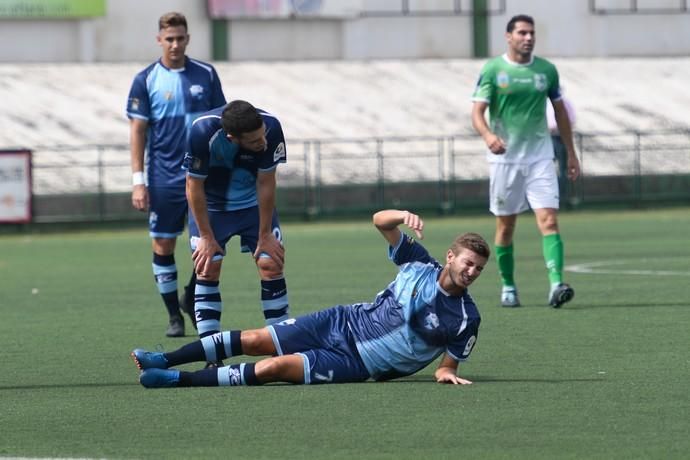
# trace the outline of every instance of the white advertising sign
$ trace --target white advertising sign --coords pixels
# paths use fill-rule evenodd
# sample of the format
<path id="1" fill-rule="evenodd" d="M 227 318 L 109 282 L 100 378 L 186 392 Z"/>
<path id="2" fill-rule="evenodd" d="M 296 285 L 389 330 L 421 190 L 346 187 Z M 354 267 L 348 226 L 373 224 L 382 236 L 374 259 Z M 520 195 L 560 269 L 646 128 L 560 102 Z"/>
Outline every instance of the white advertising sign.
<path id="1" fill-rule="evenodd" d="M 0 223 L 25 223 L 31 221 L 31 152 L 24 150 L 4 151 L 0 150 Z"/>

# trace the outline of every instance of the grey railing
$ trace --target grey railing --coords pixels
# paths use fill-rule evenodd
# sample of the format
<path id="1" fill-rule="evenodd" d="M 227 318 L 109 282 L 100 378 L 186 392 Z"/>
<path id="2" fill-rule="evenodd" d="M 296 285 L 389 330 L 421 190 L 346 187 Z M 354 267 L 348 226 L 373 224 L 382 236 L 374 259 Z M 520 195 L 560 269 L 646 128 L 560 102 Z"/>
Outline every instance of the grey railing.
<path id="1" fill-rule="evenodd" d="M 280 196 L 288 201 L 283 206 L 307 214 L 317 214 L 325 210 L 365 208 L 394 204 L 418 199 L 426 205 L 436 203 L 440 209 L 451 211 L 462 203 L 486 201 L 486 185 L 488 174 L 483 142 L 475 135 L 458 134 L 445 136 L 416 136 L 321 139 L 288 139 L 288 163 L 279 168 Z M 686 199 L 690 191 L 686 182 L 690 176 L 690 129 L 652 132 L 624 131 L 613 133 L 579 132 L 574 136 L 583 171 L 582 178 L 568 189 L 566 199 L 574 204 L 619 199 L 646 201 L 658 199 Z M 91 206 L 103 209 L 109 196 L 130 193 L 131 179 L 128 145 L 124 144 L 96 144 L 92 145 L 39 146 L 32 149 L 33 191 L 36 198 L 75 195 L 91 195 Z M 97 212 L 101 217 L 108 212 Z"/>

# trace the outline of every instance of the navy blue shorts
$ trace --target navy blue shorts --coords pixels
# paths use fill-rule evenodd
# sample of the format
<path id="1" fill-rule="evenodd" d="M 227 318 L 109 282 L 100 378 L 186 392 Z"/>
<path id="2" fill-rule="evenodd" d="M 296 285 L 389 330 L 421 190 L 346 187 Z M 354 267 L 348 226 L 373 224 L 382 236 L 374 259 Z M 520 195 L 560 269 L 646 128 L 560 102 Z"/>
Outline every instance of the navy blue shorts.
<path id="1" fill-rule="evenodd" d="M 258 241 L 259 225 L 259 213 L 258 206 L 235 211 L 213 212 L 209 212 L 209 219 L 211 227 L 217 242 L 225 250 L 226 243 L 234 236 L 240 236 L 241 252 L 246 252 L 253 253 L 256 249 Z M 190 246 L 193 251 L 196 247 L 196 242 L 199 237 L 199 231 L 192 213 L 189 213 L 189 220 Z M 282 243 L 282 233 L 279 222 L 277 212 L 274 210 L 272 218 L 272 230 L 278 241 Z M 213 260 L 218 260 L 222 258 L 222 254 L 218 254 Z"/>
<path id="2" fill-rule="evenodd" d="M 279 355 L 290 354 L 301 354 L 304 360 L 304 384 L 360 382 L 367 380 L 370 376 L 357 350 L 354 339 L 347 324 L 347 312 L 348 306 L 336 306 L 331 308 L 281 322 L 268 327 Z"/>
<path id="3" fill-rule="evenodd" d="M 149 230 L 151 238 L 175 238 L 183 233 L 185 220 L 187 213 L 188 205 L 185 193 L 185 188 L 183 184 L 181 187 L 148 187 L 149 201 Z"/>

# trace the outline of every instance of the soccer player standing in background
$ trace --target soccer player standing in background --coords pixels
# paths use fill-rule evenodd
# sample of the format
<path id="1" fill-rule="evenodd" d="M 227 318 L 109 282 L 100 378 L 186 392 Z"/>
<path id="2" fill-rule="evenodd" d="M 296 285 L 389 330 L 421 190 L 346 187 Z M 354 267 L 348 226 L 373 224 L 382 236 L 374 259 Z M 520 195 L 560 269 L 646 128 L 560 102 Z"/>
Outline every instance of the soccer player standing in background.
<path id="1" fill-rule="evenodd" d="M 154 279 L 169 315 L 169 325 L 165 335 L 172 337 L 185 336 L 184 323 L 180 308 L 189 313 L 194 324 L 192 304 L 194 289 L 194 274 L 182 300 L 178 299 L 177 269 L 174 254 L 177 236 L 183 232 L 187 206 L 185 191 L 185 173 L 181 168 L 187 144 L 188 129 L 196 116 L 226 102 L 216 70 L 209 64 L 186 57 L 185 51 L 190 39 L 186 19 L 181 13 L 171 12 L 160 17 L 157 40 L 162 49 L 162 56 L 135 76 L 128 98 L 127 115 L 130 120 L 130 145 L 133 180 L 132 203 L 135 209 L 149 212 L 149 229 L 152 239 Z M 143 170 L 146 151 L 146 176 Z"/>
<path id="2" fill-rule="evenodd" d="M 535 43 L 534 20 L 525 14 L 512 17 L 506 28 L 508 52 L 485 63 L 473 95 L 472 123 L 475 129 L 483 138 L 488 148 L 487 157 L 490 164 L 490 210 L 496 217 L 495 251 L 502 284 L 501 304 L 506 307 L 519 307 L 520 303 L 514 275 L 513 237 L 518 214 L 532 207 L 543 242 L 543 253 L 550 283 L 548 303 L 556 309 L 573 298 L 575 290 L 563 281 L 564 251 L 558 225 L 559 187 L 553 160 L 554 152 L 546 118 L 546 98 L 550 99 L 560 134 L 567 150 L 567 173 L 570 180 L 579 177 L 580 167 L 574 147 L 571 126 L 560 93 L 558 72 L 553 64 L 532 54 Z M 490 127 L 484 118 L 489 107 Z"/>

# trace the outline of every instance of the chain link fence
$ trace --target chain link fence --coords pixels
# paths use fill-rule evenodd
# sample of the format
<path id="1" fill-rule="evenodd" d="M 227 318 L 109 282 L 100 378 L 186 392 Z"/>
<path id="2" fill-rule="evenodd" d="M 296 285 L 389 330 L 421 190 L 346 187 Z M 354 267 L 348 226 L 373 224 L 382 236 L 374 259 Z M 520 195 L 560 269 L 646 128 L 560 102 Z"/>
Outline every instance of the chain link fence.
<path id="1" fill-rule="evenodd" d="M 486 208 L 488 197 L 488 169 L 483 142 L 475 135 L 453 135 L 449 136 L 347 138 L 333 139 L 288 139 L 288 163 L 278 168 L 278 206 L 282 215 L 290 214 L 303 217 L 364 212 L 391 206 L 432 209 L 448 214 L 467 208 Z M 581 179 L 568 186 L 562 199 L 565 207 L 578 207 L 595 204 L 622 203 L 638 204 L 659 201 L 688 201 L 690 197 L 690 129 L 652 132 L 628 131 L 613 133 L 579 132 L 574 137 L 583 172 Z M 140 219 L 142 215 L 133 211 L 129 203 L 131 180 L 129 150 L 127 144 L 100 144 L 96 145 L 77 145 L 43 146 L 32 149 L 34 222 Z"/>

